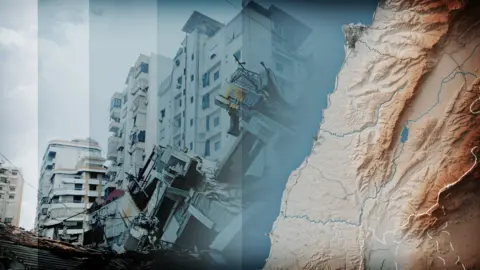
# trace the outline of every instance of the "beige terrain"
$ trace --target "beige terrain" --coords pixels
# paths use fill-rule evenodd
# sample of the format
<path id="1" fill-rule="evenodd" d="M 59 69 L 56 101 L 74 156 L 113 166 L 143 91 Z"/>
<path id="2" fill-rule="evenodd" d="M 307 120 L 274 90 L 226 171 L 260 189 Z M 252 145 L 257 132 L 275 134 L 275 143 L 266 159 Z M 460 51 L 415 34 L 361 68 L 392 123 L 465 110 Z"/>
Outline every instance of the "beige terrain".
<path id="1" fill-rule="evenodd" d="M 329 97 L 329 103 L 311 154 L 300 167 L 290 176 L 283 196 L 281 212 L 270 234 L 272 245 L 265 269 L 480 269 L 480 172 L 476 165 L 480 147 L 480 1 L 439 1 L 389 0 L 380 2 L 371 26 L 351 25 L 343 28 L 347 36 L 346 59 L 337 79 L 336 89 Z"/>

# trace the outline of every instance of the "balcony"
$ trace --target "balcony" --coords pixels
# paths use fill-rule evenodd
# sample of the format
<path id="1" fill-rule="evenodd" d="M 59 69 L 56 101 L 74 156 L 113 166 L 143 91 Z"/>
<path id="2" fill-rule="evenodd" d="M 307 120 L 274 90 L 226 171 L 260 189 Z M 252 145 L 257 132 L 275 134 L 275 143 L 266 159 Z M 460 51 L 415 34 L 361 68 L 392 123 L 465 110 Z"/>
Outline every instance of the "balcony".
<path id="1" fill-rule="evenodd" d="M 50 170 L 54 168 L 55 162 L 55 158 L 51 159 L 47 159 L 45 162 L 45 169 Z"/>
<path id="2" fill-rule="evenodd" d="M 117 161 L 117 165 L 119 165 L 119 166 L 123 164 L 124 162 L 124 158 L 123 151 L 119 156 L 118 154 Z"/>
<path id="3" fill-rule="evenodd" d="M 107 170 L 107 174 L 115 174 L 115 175 L 117 174 L 119 170 L 119 166 L 115 165 L 110 165 Z"/>
<path id="4" fill-rule="evenodd" d="M 146 112 L 147 103 L 147 99 L 145 96 L 137 95 L 134 100 L 133 102 L 133 106 L 132 110 L 134 114 L 134 117 L 137 113 L 141 113 L 145 114 Z"/>
<path id="5" fill-rule="evenodd" d="M 87 192 L 86 191 L 85 189 L 78 190 L 73 187 L 60 187 L 56 188 L 50 189 L 49 196 L 50 199 L 56 196 L 72 195 L 73 196 L 85 196 Z M 92 191 L 88 190 L 88 196 L 93 197 L 99 196 L 97 191 Z M 103 190 L 101 196 L 105 196 Z"/>
<path id="6" fill-rule="evenodd" d="M 110 136 L 108 140 L 107 157 L 108 160 L 116 160 L 116 159 L 118 155 L 118 146 L 120 142 L 121 139 L 117 137 L 113 136 Z"/>
<path id="7" fill-rule="evenodd" d="M 146 92 L 148 89 L 148 75 L 145 77 L 141 76 L 137 78 L 136 84 L 132 86 L 130 92 L 133 96 L 137 95 L 141 96 L 146 97 Z M 146 73 L 141 73 L 144 74 Z"/>
<path id="8" fill-rule="evenodd" d="M 110 117 L 113 118 L 120 118 L 121 114 L 121 108 L 119 107 L 111 107 L 110 112 Z"/>
<path id="9" fill-rule="evenodd" d="M 117 147 L 117 151 L 122 151 L 124 149 L 125 143 L 125 139 L 123 138 L 119 138 L 119 141 Z"/>
<path id="10" fill-rule="evenodd" d="M 109 126 L 109 130 L 110 132 L 114 132 L 116 133 L 120 128 L 120 123 L 117 121 L 113 119 L 111 119 Z"/>

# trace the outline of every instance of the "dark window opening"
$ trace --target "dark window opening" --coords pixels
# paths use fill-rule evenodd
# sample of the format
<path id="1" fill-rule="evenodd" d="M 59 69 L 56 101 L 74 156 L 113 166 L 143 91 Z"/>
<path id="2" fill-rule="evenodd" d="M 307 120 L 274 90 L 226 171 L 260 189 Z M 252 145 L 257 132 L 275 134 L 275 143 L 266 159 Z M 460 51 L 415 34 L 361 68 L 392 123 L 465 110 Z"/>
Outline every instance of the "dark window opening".
<path id="1" fill-rule="evenodd" d="M 209 156 L 210 154 L 210 140 L 206 140 L 205 145 L 205 156 Z"/>
<path id="2" fill-rule="evenodd" d="M 206 119 L 206 131 L 209 131 L 210 129 L 210 116 L 207 116 Z"/>
<path id="3" fill-rule="evenodd" d="M 205 73 L 202 77 L 202 85 L 204 88 L 210 85 L 209 82 L 209 72 Z"/>
<path id="4" fill-rule="evenodd" d="M 202 97 L 202 109 L 206 109 L 209 108 L 209 104 L 210 100 L 209 94 L 208 93 L 206 94 Z"/>

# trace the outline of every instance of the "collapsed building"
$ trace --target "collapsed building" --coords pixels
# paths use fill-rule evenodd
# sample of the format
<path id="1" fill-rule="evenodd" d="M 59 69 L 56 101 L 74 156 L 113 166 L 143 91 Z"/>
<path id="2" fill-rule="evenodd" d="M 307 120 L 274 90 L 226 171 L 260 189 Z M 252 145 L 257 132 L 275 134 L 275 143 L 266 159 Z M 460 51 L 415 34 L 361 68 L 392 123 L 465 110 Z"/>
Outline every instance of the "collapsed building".
<path id="1" fill-rule="evenodd" d="M 262 202 L 249 196 L 265 182 L 257 181 L 268 168 L 280 164 L 267 164 L 255 161 L 261 153 L 272 156 L 277 155 L 279 146 L 290 139 L 293 133 L 287 126 L 293 126 L 293 120 L 285 116 L 293 106 L 285 101 L 275 82 L 273 72 L 264 65 L 264 72 L 258 73 L 247 70 L 240 64 L 239 69 L 230 78 L 230 86 L 216 98 L 216 104 L 228 111 L 231 117 L 231 126 L 229 133 L 237 137 L 237 143 L 231 150 L 226 159 L 218 163 L 191 154 L 186 151 L 169 146 L 155 146 L 144 166 L 137 176 L 128 175 L 128 190 L 112 190 L 102 203 L 96 203 L 90 208 L 89 219 L 89 228 L 85 236 L 85 245 L 109 249 L 119 253 L 130 251 L 177 250 L 193 253 L 202 252 L 208 254 L 210 259 L 219 264 L 239 265 L 239 253 L 242 243 L 242 234 L 241 229 L 244 223 L 262 211 Z M 255 177 L 248 176 L 253 166 L 260 167 L 260 173 Z"/>

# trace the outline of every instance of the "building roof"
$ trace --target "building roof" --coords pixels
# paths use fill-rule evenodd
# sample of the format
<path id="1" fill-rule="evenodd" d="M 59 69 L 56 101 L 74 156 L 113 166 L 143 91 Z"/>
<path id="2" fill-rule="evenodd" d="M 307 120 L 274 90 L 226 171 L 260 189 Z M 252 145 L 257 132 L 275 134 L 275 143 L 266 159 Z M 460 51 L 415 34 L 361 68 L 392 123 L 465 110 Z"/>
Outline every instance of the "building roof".
<path id="1" fill-rule="evenodd" d="M 183 32 L 190 33 L 194 30 L 197 29 L 202 33 L 208 35 L 208 36 L 212 36 L 225 25 L 197 11 L 194 11 L 185 24 L 182 29 Z"/>
<path id="2" fill-rule="evenodd" d="M 102 269 L 120 269 L 131 270 L 140 269 L 144 270 L 153 269 L 205 269 L 209 268 L 207 262 L 189 254 L 163 250 L 153 251 L 147 254 L 143 253 L 130 252 L 122 254 L 118 254 L 80 247 L 68 243 L 39 237 L 32 233 L 0 222 L 0 250 L 2 254 L 11 260 L 15 260 L 21 263 L 28 269 L 68 270 L 73 269 L 83 270 Z"/>
<path id="3" fill-rule="evenodd" d="M 0 249 L 7 258 L 17 260 L 29 269 L 49 269 L 54 270 L 59 269 L 74 269 L 82 264 L 83 260 L 88 257 L 94 255 L 100 255 L 99 252 L 77 247 L 70 244 L 57 241 L 39 238 L 32 233 L 18 228 L 0 223 Z"/>

